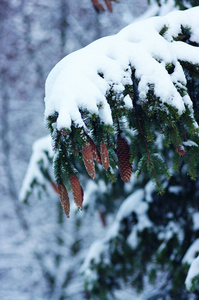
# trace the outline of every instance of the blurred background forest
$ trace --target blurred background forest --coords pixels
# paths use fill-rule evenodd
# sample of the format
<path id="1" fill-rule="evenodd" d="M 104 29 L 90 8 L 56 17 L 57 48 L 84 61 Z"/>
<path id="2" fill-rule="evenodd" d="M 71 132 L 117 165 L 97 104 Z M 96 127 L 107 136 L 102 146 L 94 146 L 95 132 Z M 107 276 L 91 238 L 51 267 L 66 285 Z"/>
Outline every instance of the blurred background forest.
<path id="1" fill-rule="evenodd" d="M 60 207 L 59 198 L 50 186 L 48 191 L 49 197 L 43 194 L 40 201 L 36 195 L 31 195 L 29 205 L 19 203 L 19 193 L 32 151 L 32 144 L 38 139 L 47 134 L 43 121 L 44 105 L 44 89 L 46 77 L 55 64 L 64 56 L 87 45 L 98 38 L 116 33 L 148 10 L 148 0 L 122 0 L 117 3 L 113 3 L 113 13 L 106 11 L 100 15 L 96 13 L 90 0 L 63 0 L 57 1 L 37 0 L 0 0 L 0 178 L 0 200 L 1 204 L 0 215 L 1 224 L 0 229 L 0 299 L 20 300 L 37 299 L 69 299 L 73 300 L 86 299 L 87 296 L 84 291 L 84 282 L 79 269 L 88 248 L 95 239 L 103 236 L 106 229 L 103 224 L 103 217 L 93 210 L 92 216 L 82 213 L 76 217 L 74 212 L 69 220 L 63 216 Z M 118 292 L 117 299 L 132 299 L 132 292 L 128 295 L 128 290 Z M 94 228 L 91 233 L 90 227 Z"/>
<path id="2" fill-rule="evenodd" d="M 1 0 L 0 5 L 0 134 L 0 200 L 1 204 L 0 217 L 1 222 L 0 231 L 1 246 L 0 251 L 0 299 L 57 299 L 64 296 L 73 299 L 81 299 L 83 288 L 83 280 L 79 278 L 78 270 L 79 264 L 72 256 L 78 246 L 79 237 L 74 238 L 74 219 L 69 221 L 64 218 L 63 229 L 58 224 L 59 197 L 50 189 L 50 198 L 43 196 L 41 201 L 32 195 L 29 206 L 22 204 L 18 201 L 19 193 L 31 154 L 33 142 L 47 134 L 43 121 L 44 105 L 44 88 L 46 77 L 55 64 L 63 57 L 69 53 L 85 46 L 96 39 L 106 35 L 114 34 L 123 27 L 132 22 L 135 17 L 146 11 L 147 5 L 146 0 L 138 1 L 126 0 L 114 5 L 114 14 L 106 11 L 102 14 L 97 14 L 89 0 L 73 1 L 74 0 L 49 1 Z M 57 242 L 60 234 L 75 249 L 67 249 L 67 243 L 63 245 Z M 92 240 L 88 228 L 84 239 L 89 235 L 89 242 L 85 242 L 84 249 Z M 62 260 L 62 264 L 58 264 L 58 260 Z M 70 271 L 73 266 L 74 274 Z M 72 240 L 77 243 L 73 246 Z M 86 219 L 84 225 L 86 229 Z"/>

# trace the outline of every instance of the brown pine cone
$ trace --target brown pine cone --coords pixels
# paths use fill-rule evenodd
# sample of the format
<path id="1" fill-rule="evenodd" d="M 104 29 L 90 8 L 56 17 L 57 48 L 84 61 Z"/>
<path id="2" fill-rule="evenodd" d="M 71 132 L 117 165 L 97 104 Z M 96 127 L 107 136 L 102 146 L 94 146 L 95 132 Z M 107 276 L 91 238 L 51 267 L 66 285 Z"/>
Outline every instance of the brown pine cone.
<path id="1" fill-rule="evenodd" d="M 88 143 L 87 143 L 83 145 L 82 152 L 84 164 L 89 175 L 93 180 L 95 177 L 95 167 L 93 159 L 93 155 L 91 147 L 92 146 Z"/>
<path id="2" fill-rule="evenodd" d="M 178 145 L 176 148 L 176 152 L 180 155 L 178 156 L 183 156 L 185 154 L 185 150 L 183 145 Z"/>
<path id="3" fill-rule="evenodd" d="M 111 0 L 105 0 L 106 5 L 109 11 L 112 12 L 112 5 L 110 1 Z"/>
<path id="4" fill-rule="evenodd" d="M 118 134 L 117 138 L 116 147 L 116 151 L 118 159 L 119 169 L 121 177 L 121 178 L 124 182 L 128 182 L 130 180 L 132 172 L 132 165 L 130 162 L 130 148 L 125 138 L 120 135 L 122 134 Z"/>
<path id="5" fill-rule="evenodd" d="M 102 4 L 97 0 L 91 0 L 91 2 L 92 2 L 94 7 L 97 12 L 100 12 L 105 10 Z"/>
<path id="6" fill-rule="evenodd" d="M 103 167 L 107 170 L 108 170 L 109 166 L 109 161 L 108 150 L 106 144 L 103 142 L 101 142 L 100 145 L 100 154 Z"/>
<path id="7" fill-rule="evenodd" d="M 51 181 L 51 183 L 50 181 L 51 185 L 56 193 L 59 194 L 59 191 L 57 185 L 56 186 L 55 182 Z"/>
<path id="8" fill-rule="evenodd" d="M 68 218 L 69 218 L 70 208 L 70 204 L 68 194 L 66 189 L 64 185 L 63 184 L 59 184 L 58 187 L 59 194 L 62 207 L 62 208 L 65 213 L 67 217 Z"/>
<path id="9" fill-rule="evenodd" d="M 70 177 L 70 181 L 73 195 L 74 201 L 77 206 L 79 210 L 82 210 L 83 197 L 83 190 L 76 175 L 74 174 L 73 173 Z"/>
<path id="10" fill-rule="evenodd" d="M 97 163 L 101 164 L 101 161 L 99 153 L 95 144 L 91 138 L 89 138 L 89 141 L 88 141 L 91 147 L 91 149 L 93 154 L 93 158 Z"/>

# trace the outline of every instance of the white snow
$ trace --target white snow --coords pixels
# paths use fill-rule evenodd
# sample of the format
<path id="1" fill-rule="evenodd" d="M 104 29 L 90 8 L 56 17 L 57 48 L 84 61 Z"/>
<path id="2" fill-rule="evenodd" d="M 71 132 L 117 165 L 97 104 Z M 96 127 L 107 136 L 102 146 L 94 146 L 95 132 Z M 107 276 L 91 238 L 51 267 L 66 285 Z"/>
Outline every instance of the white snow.
<path id="1" fill-rule="evenodd" d="M 134 235 L 134 232 L 141 231 L 145 228 L 151 226 L 151 223 L 147 216 L 148 204 L 147 202 L 143 201 L 144 199 L 145 194 L 143 189 L 139 189 L 132 194 L 128 197 L 126 199 L 120 207 L 120 208 L 116 216 L 115 222 L 112 225 L 109 229 L 106 236 L 106 240 L 109 240 L 117 235 L 118 233 L 120 221 L 126 217 L 132 212 L 136 213 L 138 220 L 138 222 L 135 226 L 134 224 L 132 232 Z M 133 242 L 134 244 L 134 240 L 132 243 L 132 237 L 130 234 L 128 241 L 131 245 L 131 247 Z"/>
<path id="2" fill-rule="evenodd" d="M 183 144 L 185 146 L 193 147 L 192 146 L 198 147 L 198 143 L 197 145 L 194 141 L 188 140 L 186 141 L 184 141 Z"/>
<path id="3" fill-rule="evenodd" d="M 186 263 L 191 264 L 196 257 L 196 255 L 199 251 L 199 238 L 195 240 L 191 245 L 184 256 L 182 261 L 184 265 Z M 198 272 L 199 274 L 199 270 L 198 268 Z"/>
<path id="4" fill-rule="evenodd" d="M 180 224 L 178 224 L 172 221 L 170 221 L 165 228 L 165 229 L 158 234 L 158 239 L 163 241 L 158 250 L 158 252 L 160 252 L 167 246 L 167 242 L 175 235 L 176 235 L 179 241 L 182 242 L 184 238 L 184 233 L 181 227 L 180 228 Z M 169 215 L 168 216 L 169 218 Z"/>
<path id="5" fill-rule="evenodd" d="M 113 223 L 109 228 L 106 235 L 103 239 L 95 241 L 90 248 L 87 255 L 81 270 L 87 277 L 91 278 L 96 275 L 93 274 L 89 268 L 91 261 L 95 261 L 95 263 L 100 262 L 100 257 L 102 254 L 107 252 L 108 248 L 108 242 L 116 236 L 117 237 L 120 226 L 120 221 L 124 218 L 128 216 L 132 212 L 136 213 L 138 219 L 138 223 L 134 225 L 131 233 L 129 236 L 128 241 L 129 245 L 133 248 L 137 245 L 137 232 L 152 226 L 152 224 L 147 216 L 148 203 L 144 201 L 145 193 L 143 189 L 139 189 L 132 194 L 128 197 L 126 199 L 120 207 L 120 208 Z M 108 258 L 104 256 L 107 261 Z"/>
<path id="6" fill-rule="evenodd" d="M 33 145 L 32 149 L 32 153 L 26 174 L 24 178 L 20 192 L 19 199 L 20 201 L 24 201 L 26 199 L 26 195 L 30 192 L 31 192 L 32 188 L 31 186 L 34 180 L 35 180 L 41 184 L 45 184 L 46 180 L 43 175 L 40 169 L 39 162 L 41 161 L 43 162 L 43 166 L 47 169 L 49 164 L 49 162 L 45 152 L 47 152 L 50 158 L 52 158 L 54 153 L 53 153 L 51 141 L 52 141 L 50 135 L 48 135 L 36 141 Z"/>
<path id="7" fill-rule="evenodd" d="M 168 191 L 171 193 L 178 195 L 182 190 L 183 189 L 182 186 L 169 186 Z"/>
<path id="8" fill-rule="evenodd" d="M 83 273 L 86 269 L 87 271 L 87 267 L 91 260 L 94 259 L 96 264 L 100 262 L 100 257 L 103 252 L 107 250 L 107 245 L 106 247 L 105 243 L 102 243 L 101 240 L 96 240 L 91 246 L 89 250 L 89 252 L 85 260 L 83 266 L 82 264 L 81 270 Z"/>
<path id="9" fill-rule="evenodd" d="M 192 244 L 187 251 L 185 255 L 182 260 L 183 265 L 184 264 L 186 263 L 190 265 L 190 267 L 186 278 L 185 283 L 187 290 L 191 290 L 194 277 L 199 276 L 199 255 L 198 257 L 199 249 L 199 238 L 197 238 Z"/>
<path id="10" fill-rule="evenodd" d="M 155 190 L 155 186 L 153 182 L 152 181 L 151 179 L 145 186 L 145 198 L 147 202 L 151 203 L 153 201 L 152 194 Z"/>
<path id="11" fill-rule="evenodd" d="M 197 276 L 199 276 L 199 256 L 196 258 L 195 258 L 191 265 L 186 278 L 185 283 L 187 290 L 191 290 L 192 286 L 193 279 Z"/>
<path id="12" fill-rule="evenodd" d="M 199 228 L 199 212 L 194 212 L 193 214 L 192 212 L 193 224 L 193 228 L 194 230 L 198 230 Z"/>
<path id="13" fill-rule="evenodd" d="M 124 100 L 125 106 L 125 107 L 129 109 L 133 108 L 133 104 L 131 99 L 129 95 L 126 95 L 123 100 Z"/>
<path id="14" fill-rule="evenodd" d="M 152 226 L 152 224 L 147 215 L 148 207 L 148 203 L 143 201 L 139 201 L 139 203 L 135 203 L 136 209 L 134 209 L 134 211 L 136 214 L 138 218 L 138 223 L 135 225 L 134 225 L 131 233 L 128 238 L 128 242 L 129 244 L 132 248 L 136 248 L 138 241 L 138 232 L 140 232 L 144 230 L 146 228 L 148 228 Z"/>
<path id="15" fill-rule="evenodd" d="M 147 93 L 150 85 L 154 86 L 154 91 L 157 97 L 168 104 L 177 108 L 179 114 L 183 113 L 186 104 L 191 108 L 193 103 L 187 94 L 182 98 L 177 89 L 177 86 L 183 88 L 186 84 L 186 80 L 182 68 L 177 60 L 185 60 L 192 63 L 199 64 L 199 49 L 188 44 L 178 41 L 174 41 L 173 37 L 177 36 L 181 31 L 181 25 L 194 28 L 191 32 L 191 40 L 199 42 L 199 6 L 185 11 L 175 11 L 163 17 L 154 17 L 147 20 L 136 22 L 120 31 L 118 34 L 100 39 L 92 43 L 86 47 L 71 54 L 62 59 L 54 68 L 50 73 L 46 81 L 45 104 L 45 117 L 47 118 L 55 112 L 59 114 L 57 121 L 57 127 L 59 131 L 62 128 L 70 128 L 72 120 L 78 126 L 85 126 L 79 110 L 86 110 L 93 114 L 98 114 L 102 122 L 112 125 L 113 122 L 110 108 L 105 96 L 108 91 L 112 87 L 115 92 L 120 94 L 123 90 L 126 83 L 131 84 L 131 76 L 129 66 L 133 67 L 136 71 L 136 76 L 139 80 L 138 89 L 141 102 L 146 100 Z M 167 63 L 171 63 L 175 66 L 173 74 L 169 74 L 165 68 Z M 158 33 L 165 25 L 169 28 L 164 37 Z M 124 100 L 126 107 L 133 108 L 127 96 Z"/>

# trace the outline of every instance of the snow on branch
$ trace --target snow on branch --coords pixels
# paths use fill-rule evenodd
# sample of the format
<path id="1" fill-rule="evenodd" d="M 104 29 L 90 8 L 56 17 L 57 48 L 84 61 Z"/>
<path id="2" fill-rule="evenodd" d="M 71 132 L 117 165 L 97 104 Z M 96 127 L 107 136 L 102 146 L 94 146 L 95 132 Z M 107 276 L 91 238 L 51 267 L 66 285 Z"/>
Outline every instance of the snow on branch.
<path id="1" fill-rule="evenodd" d="M 148 203 L 144 201 L 145 193 L 143 189 L 139 189 L 128 197 L 123 203 L 120 208 L 116 216 L 114 223 L 110 227 L 106 235 L 103 239 L 95 241 L 91 246 L 84 262 L 82 266 L 81 270 L 86 276 L 88 281 L 96 277 L 92 273 L 96 273 L 96 270 L 92 268 L 93 264 L 97 264 L 100 263 L 100 258 L 102 255 L 107 256 L 110 249 L 110 245 L 111 241 L 120 236 L 121 227 L 122 221 L 133 213 L 135 214 L 136 218 L 136 224 L 132 225 L 132 230 L 127 241 L 132 248 L 136 248 L 138 243 L 138 232 L 142 231 L 146 228 L 150 228 L 152 225 L 147 215 L 148 207 Z M 109 264 L 108 257 L 105 263 Z"/>
<path id="2" fill-rule="evenodd" d="M 186 287 L 188 291 L 194 291 L 198 289 L 199 283 L 199 256 L 196 257 L 198 258 L 195 258 L 191 264 L 191 265 L 188 272 L 185 282 Z"/>
<path id="3" fill-rule="evenodd" d="M 82 208 L 83 196 L 83 191 L 77 177 L 78 173 L 83 172 L 82 161 L 88 174 L 93 180 L 97 178 L 95 162 L 99 170 L 102 166 L 105 174 L 112 183 L 116 180 L 117 168 L 124 183 L 130 180 L 132 173 L 132 167 L 137 180 L 143 172 L 148 174 L 161 194 L 164 190 L 163 183 L 164 178 L 168 179 L 172 175 L 167 165 L 172 165 L 172 171 L 178 171 L 183 161 L 186 167 L 186 171 L 192 179 L 196 179 L 199 163 L 196 157 L 199 153 L 198 125 L 194 113 L 194 106 L 190 94 L 188 82 L 189 78 L 199 79 L 199 18 L 199 6 L 185 11 L 175 11 L 164 17 L 155 17 L 129 25 L 114 36 L 105 37 L 94 42 L 86 47 L 63 58 L 53 69 L 46 80 L 45 93 L 45 119 L 52 136 L 54 154 L 53 163 L 56 182 L 59 188 L 62 202 L 66 202 L 69 209 L 69 201 L 65 187 L 74 177 L 78 184 L 78 191 L 72 187 L 74 197 L 78 203 L 78 207 Z M 161 134 L 163 146 L 174 150 L 173 161 L 168 163 L 171 157 L 162 157 L 156 141 Z"/>
<path id="4" fill-rule="evenodd" d="M 49 173 L 51 169 L 49 165 L 51 166 L 53 157 L 52 142 L 50 135 L 48 135 L 38 140 L 33 144 L 32 151 L 32 156 L 31 156 L 27 171 L 20 192 L 19 199 L 25 203 L 32 192 L 35 185 L 36 186 L 39 192 L 39 185 L 43 189 L 45 189 L 46 183 L 48 181 L 53 182 L 51 178 L 53 178 L 53 174 Z"/>
<path id="5" fill-rule="evenodd" d="M 198 31 L 199 23 L 199 8 L 198 7 L 185 11 L 177 12 L 173 12 L 164 17 L 156 17 L 130 25 L 115 35 L 103 38 L 96 41 L 86 47 L 67 56 L 58 63 L 49 75 L 46 82 L 45 111 L 45 115 L 46 119 L 55 113 L 58 113 L 57 124 L 57 129 L 67 128 L 71 127 L 72 122 L 79 126 L 84 126 L 84 121 L 81 114 L 81 110 L 86 110 L 92 114 L 97 114 L 103 123 L 112 125 L 113 121 L 110 106 L 106 99 L 106 95 L 111 88 L 119 95 L 124 91 L 125 85 L 132 84 L 132 77 L 131 70 L 135 69 L 135 75 L 139 82 L 138 87 L 140 102 L 145 102 L 151 85 L 154 89 L 154 93 L 161 101 L 177 108 L 179 114 L 182 114 L 185 109 L 185 104 L 191 107 L 192 103 L 186 92 L 186 81 L 184 73 L 179 61 L 185 61 L 190 63 L 199 65 L 199 49 L 189 44 L 183 43 L 183 35 L 182 28 L 186 29 L 189 33 L 189 38 L 192 43 L 199 43 L 199 35 Z M 168 66 L 172 66 L 172 70 L 168 72 Z M 183 89 L 183 95 L 178 91 Z"/>
<path id="6" fill-rule="evenodd" d="M 185 264 L 191 265 L 190 266 L 185 282 L 185 283 L 187 290 L 192 291 L 196 290 L 198 288 L 199 282 L 199 258 L 198 254 L 199 244 L 199 238 L 197 238 L 191 245 L 187 251 L 182 261 L 184 265 Z"/>

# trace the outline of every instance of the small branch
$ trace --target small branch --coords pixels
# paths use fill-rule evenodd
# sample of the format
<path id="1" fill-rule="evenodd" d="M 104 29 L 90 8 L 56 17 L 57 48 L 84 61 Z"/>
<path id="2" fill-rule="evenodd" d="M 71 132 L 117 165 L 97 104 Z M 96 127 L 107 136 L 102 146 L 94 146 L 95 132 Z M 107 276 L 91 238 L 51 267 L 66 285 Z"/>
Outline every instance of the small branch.
<path id="1" fill-rule="evenodd" d="M 137 106 L 137 102 L 139 98 L 139 95 L 137 85 L 135 81 L 135 77 L 132 78 L 133 82 L 133 92 L 134 92 L 133 96 L 131 92 L 129 92 L 129 96 L 130 96 L 133 102 L 133 104 L 135 108 L 136 117 L 138 122 L 140 132 L 144 142 L 147 155 L 147 159 L 148 163 L 150 161 L 150 157 L 147 143 L 142 126 L 140 120 L 139 112 L 138 111 Z"/>
<path id="2" fill-rule="evenodd" d="M 160 194 L 163 194 L 163 191 L 160 186 L 157 175 L 154 165 L 153 163 L 153 172 L 154 174 L 157 187 L 159 188 Z"/>
<path id="3" fill-rule="evenodd" d="M 187 141 L 187 138 L 185 128 L 183 124 L 183 128 L 184 140 Z"/>

